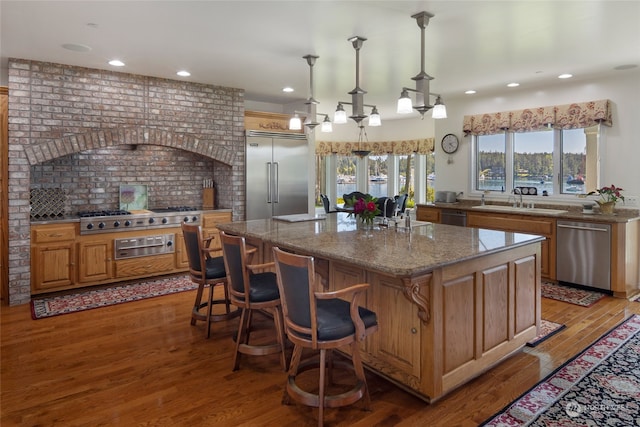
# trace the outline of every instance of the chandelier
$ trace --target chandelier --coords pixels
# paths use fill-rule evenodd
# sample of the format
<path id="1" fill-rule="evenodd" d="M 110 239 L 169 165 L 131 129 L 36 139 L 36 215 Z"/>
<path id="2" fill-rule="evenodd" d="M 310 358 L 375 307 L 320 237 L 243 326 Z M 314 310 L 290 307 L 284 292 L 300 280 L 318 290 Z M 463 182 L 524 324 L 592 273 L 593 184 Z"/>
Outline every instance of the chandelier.
<path id="1" fill-rule="evenodd" d="M 425 29 L 429 21 L 434 15 L 425 11 L 410 16 L 415 19 L 421 30 L 421 69 L 419 73 L 411 79 L 415 81 L 415 89 L 403 87 L 400 98 L 397 105 L 397 114 L 407 114 L 415 110 L 419 112 L 423 119 L 426 112 L 433 108 L 432 118 L 439 119 L 447 117 L 445 105 L 442 102 L 441 95 L 429 92 L 429 81 L 434 79 L 425 72 Z M 435 105 L 429 105 L 429 99 L 430 95 L 436 97 Z M 415 92 L 416 103 L 413 105 L 409 92 Z"/>

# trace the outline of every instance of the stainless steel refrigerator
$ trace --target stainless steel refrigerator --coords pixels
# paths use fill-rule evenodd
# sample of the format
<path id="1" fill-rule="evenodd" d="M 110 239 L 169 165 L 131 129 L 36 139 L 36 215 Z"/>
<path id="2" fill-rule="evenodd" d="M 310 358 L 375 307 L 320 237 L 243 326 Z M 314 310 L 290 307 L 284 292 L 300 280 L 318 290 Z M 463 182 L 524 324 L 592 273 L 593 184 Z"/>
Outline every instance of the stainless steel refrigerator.
<path id="1" fill-rule="evenodd" d="M 283 134 L 272 132 L 248 131 L 246 141 L 246 220 L 269 218 L 273 216 L 308 213 L 308 172 L 307 168 L 308 144 L 306 136 L 302 134 Z"/>

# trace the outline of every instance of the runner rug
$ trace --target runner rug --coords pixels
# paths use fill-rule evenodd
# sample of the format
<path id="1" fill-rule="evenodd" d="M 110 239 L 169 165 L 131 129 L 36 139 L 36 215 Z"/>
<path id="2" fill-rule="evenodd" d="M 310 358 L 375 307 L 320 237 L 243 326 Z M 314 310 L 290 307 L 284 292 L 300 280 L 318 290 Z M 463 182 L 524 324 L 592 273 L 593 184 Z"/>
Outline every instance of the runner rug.
<path id="1" fill-rule="evenodd" d="M 541 319 L 541 323 L 540 334 L 531 341 L 527 342 L 526 346 L 534 347 L 551 337 L 562 330 L 566 328 L 566 325 L 561 324 Z"/>
<path id="2" fill-rule="evenodd" d="M 592 345 L 556 370 L 497 414 L 484 422 L 481 426 L 619 426 L 636 425 L 640 417 L 640 330 L 640 315 L 633 315 L 598 340 Z"/>
<path id="3" fill-rule="evenodd" d="M 595 291 L 584 290 L 558 284 L 542 281 L 541 292 L 542 297 L 548 298 L 573 304 L 585 307 L 589 307 L 601 299 L 606 296 L 606 294 Z"/>
<path id="4" fill-rule="evenodd" d="M 154 297 L 195 289 L 197 285 L 190 280 L 188 276 L 173 276 L 166 278 L 146 281 L 111 287 L 55 296 L 34 297 L 31 301 L 31 311 L 33 319 L 37 319 L 75 312 Z"/>

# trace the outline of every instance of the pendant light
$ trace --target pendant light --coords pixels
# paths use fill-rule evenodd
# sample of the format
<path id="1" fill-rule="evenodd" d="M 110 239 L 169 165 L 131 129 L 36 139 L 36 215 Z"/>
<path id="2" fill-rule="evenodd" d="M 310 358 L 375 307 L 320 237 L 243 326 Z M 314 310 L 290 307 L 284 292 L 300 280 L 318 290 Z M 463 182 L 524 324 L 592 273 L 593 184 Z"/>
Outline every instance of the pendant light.
<path id="1" fill-rule="evenodd" d="M 435 15 L 425 11 L 410 16 L 415 19 L 421 30 L 421 69 L 419 73 L 411 79 L 415 81 L 415 89 L 403 87 L 397 106 L 397 114 L 407 114 L 415 110 L 419 112 L 422 118 L 424 118 L 424 113 L 433 108 L 432 117 L 435 119 L 446 118 L 446 108 L 441 99 L 440 95 L 429 92 L 429 81 L 434 79 L 425 72 L 425 30 L 430 18 Z M 435 107 L 429 104 L 429 96 L 436 96 L 436 102 Z M 416 97 L 416 102 L 413 106 L 409 91 L 414 92 Z"/>

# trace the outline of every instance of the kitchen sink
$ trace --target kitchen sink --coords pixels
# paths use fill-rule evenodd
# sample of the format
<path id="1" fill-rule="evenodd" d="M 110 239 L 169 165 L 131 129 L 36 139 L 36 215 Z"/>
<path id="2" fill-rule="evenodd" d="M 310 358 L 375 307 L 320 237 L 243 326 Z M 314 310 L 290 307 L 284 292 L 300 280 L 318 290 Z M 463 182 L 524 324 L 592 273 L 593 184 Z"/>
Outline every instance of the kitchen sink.
<path id="1" fill-rule="evenodd" d="M 516 213 L 525 213 L 553 215 L 559 215 L 568 212 L 567 210 L 556 209 L 540 208 L 535 208 L 517 207 L 501 205 L 482 205 L 480 206 L 474 206 L 471 208 L 477 210 L 490 211 L 494 211 Z"/>

